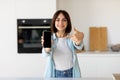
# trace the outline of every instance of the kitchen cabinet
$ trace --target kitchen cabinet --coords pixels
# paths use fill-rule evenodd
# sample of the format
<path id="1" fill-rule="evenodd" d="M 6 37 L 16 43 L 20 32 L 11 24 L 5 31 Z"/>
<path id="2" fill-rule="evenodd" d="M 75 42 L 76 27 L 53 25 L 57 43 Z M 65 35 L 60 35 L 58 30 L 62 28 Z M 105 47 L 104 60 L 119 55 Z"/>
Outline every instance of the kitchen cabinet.
<path id="1" fill-rule="evenodd" d="M 112 77 L 112 74 L 115 73 L 120 73 L 120 52 L 82 52 L 77 54 L 78 58 L 81 71 L 81 76 L 84 77 Z"/>

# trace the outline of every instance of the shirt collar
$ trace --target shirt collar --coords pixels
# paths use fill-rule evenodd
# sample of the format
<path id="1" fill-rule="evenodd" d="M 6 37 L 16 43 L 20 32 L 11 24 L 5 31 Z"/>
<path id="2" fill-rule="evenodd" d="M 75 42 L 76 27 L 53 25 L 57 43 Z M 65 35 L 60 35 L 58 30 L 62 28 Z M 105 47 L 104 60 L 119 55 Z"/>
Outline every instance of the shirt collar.
<path id="1" fill-rule="evenodd" d="M 53 40 L 57 39 L 57 37 L 55 33 L 53 33 Z"/>

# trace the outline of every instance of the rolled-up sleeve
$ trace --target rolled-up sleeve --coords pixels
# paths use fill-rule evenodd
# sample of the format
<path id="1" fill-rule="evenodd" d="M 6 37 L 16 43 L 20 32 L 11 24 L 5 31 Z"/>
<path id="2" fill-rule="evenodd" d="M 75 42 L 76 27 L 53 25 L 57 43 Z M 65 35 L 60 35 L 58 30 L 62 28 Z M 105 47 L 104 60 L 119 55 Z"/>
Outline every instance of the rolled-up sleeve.
<path id="1" fill-rule="evenodd" d="M 45 52 L 45 48 L 42 48 L 42 56 L 45 57 L 50 56 L 51 50 L 49 53 Z"/>
<path id="2" fill-rule="evenodd" d="M 83 46 L 83 42 L 80 43 L 80 45 L 76 45 L 74 41 L 73 43 L 74 47 L 77 49 L 82 50 Z"/>

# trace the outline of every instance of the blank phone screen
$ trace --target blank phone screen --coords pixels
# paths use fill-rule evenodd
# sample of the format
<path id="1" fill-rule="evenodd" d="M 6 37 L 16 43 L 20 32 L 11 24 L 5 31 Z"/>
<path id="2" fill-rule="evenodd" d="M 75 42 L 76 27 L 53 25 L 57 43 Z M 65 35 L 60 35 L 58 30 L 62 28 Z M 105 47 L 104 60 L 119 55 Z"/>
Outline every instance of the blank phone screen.
<path id="1" fill-rule="evenodd" d="M 44 31 L 43 35 L 44 33 L 44 48 L 50 48 L 51 46 L 51 32 L 49 31 Z"/>

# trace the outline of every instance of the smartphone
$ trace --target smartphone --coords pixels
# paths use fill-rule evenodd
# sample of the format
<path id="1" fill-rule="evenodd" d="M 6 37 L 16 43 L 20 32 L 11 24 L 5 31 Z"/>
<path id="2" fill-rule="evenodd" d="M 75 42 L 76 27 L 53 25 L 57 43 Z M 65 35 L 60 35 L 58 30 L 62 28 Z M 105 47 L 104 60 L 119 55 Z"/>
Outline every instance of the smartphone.
<path id="1" fill-rule="evenodd" d="M 51 48 L 51 32 L 49 31 L 44 31 L 43 33 L 44 45 L 43 43 L 44 48 Z"/>

